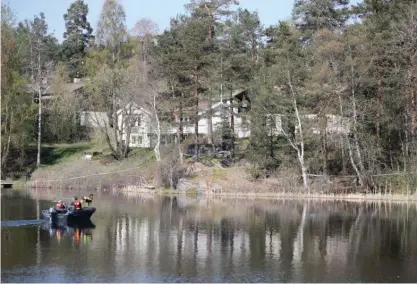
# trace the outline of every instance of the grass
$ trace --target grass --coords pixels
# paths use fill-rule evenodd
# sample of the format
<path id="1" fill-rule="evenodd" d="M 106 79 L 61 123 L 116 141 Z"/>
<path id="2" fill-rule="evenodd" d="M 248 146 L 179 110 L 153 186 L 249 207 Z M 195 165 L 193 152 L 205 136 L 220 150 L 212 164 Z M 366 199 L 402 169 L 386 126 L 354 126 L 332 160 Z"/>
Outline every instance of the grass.
<path id="1" fill-rule="evenodd" d="M 227 171 L 225 169 L 219 168 L 217 168 L 217 167 L 213 169 L 212 176 L 215 180 L 221 179 L 222 180 L 227 180 Z"/>
<path id="2" fill-rule="evenodd" d="M 155 161 L 153 149 L 136 148 L 132 149 L 126 160 L 120 161 L 113 160 L 109 155 L 110 151 L 106 144 L 97 140 L 89 142 L 70 144 L 61 144 L 43 145 L 42 152 L 42 167 L 36 170 L 32 177 L 32 181 L 49 180 L 54 181 L 46 185 L 51 187 L 68 188 L 84 188 L 107 189 L 158 194 L 179 194 L 178 191 L 158 188 L 153 190 L 139 189 L 140 185 L 144 178 L 151 185 L 155 174 Z M 217 166 L 206 166 L 201 162 L 194 165 L 201 170 L 187 177 L 188 181 L 194 184 L 193 188 L 188 190 L 184 193 L 193 197 L 200 193 L 204 194 L 204 190 L 198 190 L 199 184 L 205 184 L 210 188 L 217 188 L 209 195 L 257 198 L 278 198 L 350 200 L 417 200 L 417 193 L 409 196 L 401 194 L 387 194 L 383 195 L 377 194 L 324 194 L 305 194 L 303 190 L 299 190 L 293 185 L 286 185 L 283 179 L 269 179 L 256 182 L 249 180 L 244 168 L 235 167 L 227 168 L 221 168 Z M 82 160 L 83 152 L 102 152 L 102 155 L 91 161 Z M 215 162 L 215 159 L 206 159 L 205 163 Z M 105 175 L 97 175 L 97 173 L 110 173 Z M 289 174 L 285 173 L 284 178 L 289 178 Z M 80 176 L 84 178 L 76 179 L 71 178 Z M 285 188 L 291 188 L 288 192 Z M 103 163 L 104 159 L 108 162 Z M 128 171 L 125 169 L 134 169 Z"/>
<path id="3" fill-rule="evenodd" d="M 105 143 L 94 141 L 87 143 L 64 144 L 44 145 L 46 150 L 43 154 L 42 159 L 43 165 L 32 174 L 31 182 L 31 186 L 66 189 L 74 189 L 78 188 L 89 189 L 105 189 L 107 190 L 120 189 L 129 185 L 139 186 L 145 179 L 148 183 L 152 183 L 152 178 L 154 166 L 154 152 L 150 149 L 132 149 L 127 158 L 119 161 L 113 158 L 110 150 Z M 101 152 L 102 154 L 98 156 L 94 156 L 92 160 L 83 160 L 83 152 Z"/>
<path id="4" fill-rule="evenodd" d="M 42 166 L 48 166 L 53 165 L 57 163 L 74 160 L 75 159 L 80 158 L 85 151 L 90 151 L 94 148 L 92 143 L 78 143 L 76 144 L 59 144 L 48 146 L 43 146 L 41 152 L 41 156 Z"/>

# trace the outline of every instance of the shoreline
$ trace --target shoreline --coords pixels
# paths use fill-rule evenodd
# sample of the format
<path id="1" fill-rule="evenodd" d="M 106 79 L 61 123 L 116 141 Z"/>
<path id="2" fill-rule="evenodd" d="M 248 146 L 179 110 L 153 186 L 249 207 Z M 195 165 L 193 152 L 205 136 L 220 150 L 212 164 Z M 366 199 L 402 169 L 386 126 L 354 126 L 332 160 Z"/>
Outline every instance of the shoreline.
<path id="1" fill-rule="evenodd" d="M 168 189 L 152 189 L 133 186 L 127 186 L 127 187 L 115 189 L 97 189 L 93 191 L 132 194 L 142 194 L 165 195 L 174 195 L 194 197 L 201 197 L 210 198 L 221 197 L 245 199 L 271 199 L 275 200 L 284 199 L 310 200 L 321 201 L 342 201 L 363 202 L 367 201 L 372 202 L 401 202 L 405 203 L 412 202 L 417 202 L 417 195 L 416 193 L 408 195 L 404 194 L 383 194 L 379 193 L 375 194 L 354 193 L 346 194 L 332 194 L 310 193 L 311 194 L 292 192 L 237 192 L 227 191 L 206 193 L 208 192 L 194 190 L 184 191 L 180 191 Z M 32 187 L 24 182 L 16 183 L 16 186 L 9 190 L 18 190 L 23 188 L 30 189 L 52 189 L 45 187 Z M 67 189 L 58 189 L 61 191 L 67 191 Z"/>
<path id="2" fill-rule="evenodd" d="M 208 193 L 194 191 L 190 192 L 181 192 L 173 190 L 169 190 L 157 189 L 153 190 L 144 188 L 126 188 L 119 191 L 125 193 L 149 193 L 157 195 L 184 195 L 191 196 L 214 197 L 229 197 L 247 199 L 263 199 L 267 198 L 274 199 L 291 199 L 306 200 L 329 201 L 353 201 L 360 202 L 369 201 L 376 202 L 374 201 L 395 202 L 417 202 L 417 194 L 412 194 L 408 195 L 402 194 L 328 194 L 312 194 L 298 193 L 276 192 L 261 193 L 249 192 L 228 192 L 214 193 L 206 194 Z"/>

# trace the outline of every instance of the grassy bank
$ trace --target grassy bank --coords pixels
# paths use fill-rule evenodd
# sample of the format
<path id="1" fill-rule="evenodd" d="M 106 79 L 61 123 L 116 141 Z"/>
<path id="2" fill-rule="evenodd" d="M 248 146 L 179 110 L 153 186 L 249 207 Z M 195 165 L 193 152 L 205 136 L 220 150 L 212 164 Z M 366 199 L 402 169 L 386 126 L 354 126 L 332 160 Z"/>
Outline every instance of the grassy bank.
<path id="1" fill-rule="evenodd" d="M 183 177 L 178 185 L 179 190 L 159 189 L 152 189 L 144 188 L 143 184 L 155 185 L 157 166 L 152 149 L 134 149 L 129 153 L 129 157 L 121 161 L 114 160 L 104 143 L 94 141 L 88 143 L 45 145 L 42 158 L 43 163 L 41 167 L 34 172 L 28 185 L 32 187 L 45 188 L 98 190 L 140 193 L 167 194 L 180 194 L 214 196 L 227 196 L 235 198 L 286 198 L 344 200 L 386 200 L 395 201 L 417 200 L 417 193 L 415 189 L 410 189 L 408 196 L 405 190 L 388 190 L 383 188 L 375 194 L 365 193 L 363 189 L 346 186 L 338 179 L 327 181 L 317 179 L 312 181 L 309 195 L 300 185 L 300 178 L 295 170 L 282 171 L 276 175 L 265 179 L 254 180 L 250 172 L 250 165 L 241 163 L 232 167 L 224 168 L 220 166 L 220 160 L 204 158 L 199 162 L 194 162 L 190 159 L 186 159 L 184 167 L 187 173 Z M 93 153 L 99 153 L 90 160 L 83 159 L 84 152 Z"/>
<path id="2" fill-rule="evenodd" d="M 107 189 L 123 187 L 127 185 L 138 185 L 151 178 L 154 164 L 153 152 L 148 149 L 135 149 L 130 152 L 127 159 L 120 161 L 114 159 L 105 144 L 96 142 L 85 143 L 50 145 L 47 146 L 50 150 L 46 156 L 42 156 L 42 164 L 40 168 L 36 169 L 32 175 L 29 185 L 33 187 L 64 188 Z M 98 153 L 90 160 L 84 159 L 84 152 L 91 153 Z"/>

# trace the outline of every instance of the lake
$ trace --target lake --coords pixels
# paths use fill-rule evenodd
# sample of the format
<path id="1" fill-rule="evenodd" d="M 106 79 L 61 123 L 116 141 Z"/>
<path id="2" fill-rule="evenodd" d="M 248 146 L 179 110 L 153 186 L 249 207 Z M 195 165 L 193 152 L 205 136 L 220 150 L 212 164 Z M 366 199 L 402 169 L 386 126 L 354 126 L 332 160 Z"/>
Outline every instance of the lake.
<path id="1" fill-rule="evenodd" d="M 177 197 L 104 193 L 97 193 L 92 204 L 97 210 L 91 219 L 94 225 L 82 229 L 67 227 L 55 229 L 40 221 L 40 210 L 48 208 L 52 199 L 60 197 L 70 198 L 74 195 L 83 196 L 88 192 L 62 192 L 50 190 L 3 190 L 1 198 L 1 282 L 8 282 L 417 282 L 417 203 L 376 203 L 364 202 L 246 199 L 214 197 L 210 198 L 178 196 Z"/>

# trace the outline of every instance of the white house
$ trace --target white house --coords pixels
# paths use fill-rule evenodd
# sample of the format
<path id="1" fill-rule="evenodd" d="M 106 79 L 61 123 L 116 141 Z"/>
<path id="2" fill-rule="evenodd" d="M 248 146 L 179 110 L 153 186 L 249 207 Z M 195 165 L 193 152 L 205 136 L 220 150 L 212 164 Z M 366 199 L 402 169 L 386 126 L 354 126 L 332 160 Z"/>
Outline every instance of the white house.
<path id="1" fill-rule="evenodd" d="M 127 134 L 127 129 L 126 124 L 130 122 L 130 140 L 129 147 L 134 147 L 147 148 L 151 147 L 151 141 L 152 133 L 154 133 L 152 122 L 152 113 L 142 107 L 140 107 L 136 104 L 130 103 L 123 109 L 117 110 L 118 118 L 119 129 L 122 129 L 122 140 L 125 141 Z"/>
<path id="2" fill-rule="evenodd" d="M 348 118 L 337 115 L 328 114 L 325 115 L 326 119 L 326 132 L 330 134 L 342 134 L 346 135 L 350 133 L 351 127 L 350 119 Z M 320 134 L 320 117 L 316 114 L 309 114 L 307 115 L 302 115 L 301 118 L 303 125 L 303 129 L 308 129 L 311 133 L 316 134 Z M 297 124 L 295 127 L 295 132 L 298 133 L 299 128 Z"/>
<path id="3" fill-rule="evenodd" d="M 108 117 L 108 115 L 104 112 L 85 111 L 81 111 L 79 112 L 80 124 L 82 126 L 86 126 L 96 128 L 102 127 L 109 122 Z"/>
<path id="4" fill-rule="evenodd" d="M 155 119 L 152 112 L 141 107 L 135 104 L 130 104 L 124 108 L 118 111 L 120 128 L 124 122 L 133 124 L 131 130 L 130 147 L 137 147 L 148 148 L 153 146 L 152 137 L 156 137 L 156 126 Z M 221 129 L 222 123 L 222 112 L 230 122 L 230 99 L 211 104 L 211 111 L 203 105 L 200 106 L 198 128 L 199 134 L 204 135 L 208 135 L 208 115 L 212 115 L 212 127 L 213 132 Z M 245 114 L 250 108 L 250 100 L 244 90 L 238 90 L 232 96 L 237 103 L 233 110 L 234 114 L 234 131 L 237 138 L 241 139 L 250 137 L 250 123 L 249 119 Z M 348 119 L 335 115 L 326 115 L 327 124 L 326 131 L 333 134 L 348 134 L 350 130 L 350 123 Z M 179 123 L 179 117 L 175 117 L 170 121 L 161 119 L 160 124 L 162 142 L 171 142 L 176 139 L 178 128 L 174 125 Z M 267 120 L 267 125 L 274 122 L 269 135 L 283 135 L 286 125 L 286 120 L 283 115 L 275 114 L 266 114 Z M 315 134 L 320 134 L 319 117 L 315 114 L 302 115 L 303 127 Z M 192 121 L 192 117 L 185 114 L 182 118 L 183 124 L 183 135 L 189 135 L 194 134 L 195 127 Z M 131 119 L 126 119 L 127 114 L 132 114 Z M 126 133 L 123 133 L 123 140 L 126 140 Z M 296 123 L 295 132 L 299 131 Z"/>
<path id="5" fill-rule="evenodd" d="M 151 111 L 132 103 L 121 109 L 118 112 L 119 129 L 125 128 L 123 123 L 134 123 L 131 129 L 131 133 L 129 146 L 147 148 L 152 147 L 152 138 L 156 133 L 156 123 Z M 211 109 L 213 132 L 220 128 L 222 123 L 222 107 L 227 116 L 231 113 L 229 111 L 230 101 L 226 100 L 223 102 L 219 102 L 212 105 Z M 238 107 L 234 107 L 234 111 L 235 115 L 234 120 L 235 135 L 239 138 L 248 138 L 250 135 L 249 124 L 248 120 L 238 115 L 240 111 Z M 198 129 L 200 135 L 208 135 L 208 119 L 207 117 L 209 110 L 203 106 L 199 113 L 199 118 Z M 168 137 L 173 137 L 177 134 L 178 128 L 173 125 L 175 124 L 168 121 L 161 121 L 160 122 L 162 140 Z M 183 135 L 189 135 L 194 134 L 195 127 L 190 116 L 184 115 L 182 119 L 183 121 Z M 243 93 L 241 90 L 235 92 L 233 96 L 236 97 Z M 124 131 L 122 140 L 126 140 L 126 134 Z M 127 119 L 128 114 L 131 114 L 130 119 Z M 171 121 L 177 123 L 180 121 Z"/>

